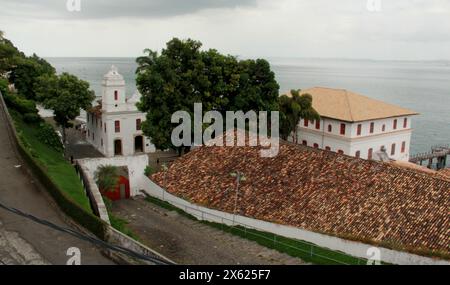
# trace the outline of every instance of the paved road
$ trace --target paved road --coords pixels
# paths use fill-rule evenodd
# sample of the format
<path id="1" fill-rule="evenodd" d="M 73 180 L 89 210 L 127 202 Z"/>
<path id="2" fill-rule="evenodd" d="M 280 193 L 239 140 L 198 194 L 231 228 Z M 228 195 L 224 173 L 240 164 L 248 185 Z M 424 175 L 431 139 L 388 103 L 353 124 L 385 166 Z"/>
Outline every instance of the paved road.
<path id="1" fill-rule="evenodd" d="M 66 254 L 68 249 L 72 247 L 78 247 L 81 252 L 81 264 L 113 264 L 113 262 L 102 255 L 99 249 L 86 242 L 48 228 L 0 209 L 0 264 L 65 264 L 69 258 Z M 0 105 L 0 201 L 10 207 L 14 207 L 64 227 L 70 227 L 61 217 L 58 210 L 35 184 L 25 173 L 23 167 L 15 167 L 23 163 L 17 158 L 8 135 L 4 112 Z"/>
<path id="2" fill-rule="evenodd" d="M 254 242 L 229 234 L 196 221 L 191 220 L 172 211 L 166 210 L 148 202 L 141 198 L 135 198 L 127 200 L 122 200 L 113 203 L 113 213 L 129 222 L 129 227 L 142 238 L 143 243 L 157 250 L 162 254 L 180 264 L 199 264 L 203 265 L 214 264 L 234 265 L 241 264 L 267 265 L 274 264 L 303 264 L 302 260 L 278 252 L 262 246 Z"/>

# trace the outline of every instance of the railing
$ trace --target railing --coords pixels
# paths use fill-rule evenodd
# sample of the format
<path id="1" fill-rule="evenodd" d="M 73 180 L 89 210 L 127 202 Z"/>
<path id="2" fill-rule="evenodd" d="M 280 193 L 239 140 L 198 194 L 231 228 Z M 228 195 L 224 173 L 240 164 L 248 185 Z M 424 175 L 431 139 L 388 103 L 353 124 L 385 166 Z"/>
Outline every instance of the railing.
<path id="1" fill-rule="evenodd" d="M 327 249 L 317 246 L 312 243 L 295 239 L 295 242 L 297 244 L 303 248 L 287 243 L 281 240 L 294 240 L 294 239 L 287 238 L 271 233 L 262 230 L 250 225 L 246 224 L 208 212 L 203 211 L 196 208 L 173 201 L 157 199 L 170 204 L 201 221 L 205 221 L 212 224 L 214 227 L 219 228 L 223 231 L 238 235 L 250 240 L 256 241 L 261 244 L 275 249 L 280 248 L 290 249 L 292 251 L 296 251 L 297 258 L 301 259 L 307 256 L 313 260 L 322 260 L 320 263 L 342 265 L 367 265 L 369 260 L 356 257 L 340 252 L 329 249 Z M 335 256 L 342 256 L 342 259 L 337 259 L 320 253 L 328 251 Z M 206 217 L 211 217 L 220 222 L 209 222 Z M 146 196 L 156 198 L 144 192 L 143 192 Z"/>

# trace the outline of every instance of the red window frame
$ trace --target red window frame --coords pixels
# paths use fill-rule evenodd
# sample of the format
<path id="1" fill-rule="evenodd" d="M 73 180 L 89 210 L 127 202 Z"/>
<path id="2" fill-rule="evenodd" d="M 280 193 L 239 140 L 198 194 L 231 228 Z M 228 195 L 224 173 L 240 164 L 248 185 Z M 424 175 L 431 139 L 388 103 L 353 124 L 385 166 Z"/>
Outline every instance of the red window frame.
<path id="1" fill-rule="evenodd" d="M 361 154 L 361 152 L 360 151 L 356 151 L 355 156 L 356 158 L 360 158 Z"/>
<path id="2" fill-rule="evenodd" d="M 371 134 L 374 133 L 374 129 L 375 123 L 373 122 L 371 122 L 370 127 L 370 132 Z"/>
<path id="3" fill-rule="evenodd" d="M 370 148 L 368 151 L 368 160 L 372 160 L 373 156 L 373 148 Z"/>
<path id="4" fill-rule="evenodd" d="M 386 126 L 384 123 L 382 126 L 382 132 L 385 132 L 386 128 Z"/>
<path id="5" fill-rule="evenodd" d="M 142 129 L 141 126 L 142 122 L 141 119 L 136 119 L 136 130 L 139 131 Z"/>
<path id="6" fill-rule="evenodd" d="M 362 124 L 358 124 L 357 127 L 357 135 L 360 136 L 362 132 Z"/>
<path id="7" fill-rule="evenodd" d="M 304 127 L 308 127 L 309 123 L 309 120 L 305 119 L 304 122 Z"/>
<path id="8" fill-rule="evenodd" d="M 118 133 L 120 132 L 120 121 L 118 120 L 114 122 L 115 126 L 115 132 Z"/>
<path id="9" fill-rule="evenodd" d="M 405 153 L 406 149 L 406 143 L 404 140 L 402 143 L 401 149 L 401 153 Z"/>
<path id="10" fill-rule="evenodd" d="M 316 143 L 314 143 L 313 147 L 317 149 L 318 147 L 319 149 L 319 145 Z"/>
<path id="11" fill-rule="evenodd" d="M 342 154 L 343 156 L 344 152 L 343 150 L 342 150 L 338 150 L 338 154 Z"/>
<path id="12" fill-rule="evenodd" d="M 394 142 L 391 146 L 391 155 L 395 155 L 396 151 L 396 145 Z"/>
<path id="13" fill-rule="evenodd" d="M 331 147 L 327 146 L 326 146 L 325 150 L 330 151 L 331 151 Z"/>
<path id="14" fill-rule="evenodd" d="M 321 124 L 320 120 L 316 120 L 315 126 L 317 130 L 318 129 L 319 130 L 321 126 Z"/>
<path id="15" fill-rule="evenodd" d="M 407 128 L 408 120 L 408 118 L 404 118 L 403 127 L 403 128 Z"/>
<path id="16" fill-rule="evenodd" d="M 397 128 L 398 121 L 396 118 L 393 122 L 393 130 L 396 130 Z"/>
<path id="17" fill-rule="evenodd" d="M 346 131 L 346 124 L 342 123 L 341 122 L 340 129 L 340 133 L 341 135 L 345 135 Z"/>
<path id="18" fill-rule="evenodd" d="M 114 92 L 114 100 L 117 101 L 118 99 L 118 92 L 116 89 Z"/>
<path id="19" fill-rule="evenodd" d="M 308 141 L 304 140 L 302 141 L 302 145 L 307 146 L 307 142 Z"/>
<path id="20" fill-rule="evenodd" d="M 332 126 L 330 123 L 328 126 L 328 132 L 332 132 Z"/>

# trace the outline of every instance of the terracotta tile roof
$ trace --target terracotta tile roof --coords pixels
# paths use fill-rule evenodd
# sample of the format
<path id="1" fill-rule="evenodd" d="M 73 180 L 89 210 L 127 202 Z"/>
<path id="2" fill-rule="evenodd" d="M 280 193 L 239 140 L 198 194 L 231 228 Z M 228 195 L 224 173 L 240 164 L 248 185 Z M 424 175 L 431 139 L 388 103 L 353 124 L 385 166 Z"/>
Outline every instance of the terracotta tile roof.
<path id="1" fill-rule="evenodd" d="M 100 102 L 99 104 L 95 106 L 88 110 L 88 113 L 90 113 L 96 116 L 97 117 L 101 117 L 102 111 L 102 105 Z"/>
<path id="2" fill-rule="evenodd" d="M 412 115 L 416 115 L 419 113 L 393 105 L 377 100 L 355 93 L 342 89 L 335 89 L 319 87 L 315 87 L 306 90 L 302 90 L 300 94 L 310 94 L 313 98 L 313 107 L 321 116 L 338 120 L 351 122 L 355 122 L 394 117 Z"/>
<path id="3" fill-rule="evenodd" d="M 444 179 L 449 180 L 450 182 L 450 168 L 446 168 L 444 169 L 443 169 L 439 171 L 438 171 L 437 175 Z"/>
<path id="4" fill-rule="evenodd" d="M 199 147 L 175 161 L 169 168 L 166 174 L 166 181 L 162 172 L 154 174 L 152 179 L 175 195 L 201 205 L 231 213 L 234 211 L 235 183 L 230 173 L 237 170 L 244 172 L 247 179 L 241 183 L 237 212 L 241 215 L 272 222 L 299 227 L 309 230 L 385 246 L 392 246 L 418 253 L 434 251 L 447 257 L 450 247 L 450 219 L 449 215 L 450 203 L 450 182 L 420 171 L 408 169 L 390 164 L 364 160 L 283 142 L 280 146 L 279 155 L 273 158 L 261 158 L 258 147 Z"/>

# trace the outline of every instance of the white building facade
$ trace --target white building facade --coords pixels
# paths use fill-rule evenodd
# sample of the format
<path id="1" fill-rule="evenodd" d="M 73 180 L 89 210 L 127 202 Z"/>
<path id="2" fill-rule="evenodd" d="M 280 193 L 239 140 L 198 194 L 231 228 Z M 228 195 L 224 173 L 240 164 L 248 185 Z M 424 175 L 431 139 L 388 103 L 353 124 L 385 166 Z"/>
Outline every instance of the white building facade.
<path id="1" fill-rule="evenodd" d="M 139 111 L 135 104 L 140 101 L 141 94 L 137 92 L 128 98 L 125 91 L 125 82 L 122 75 L 119 74 L 117 69 L 113 65 L 110 71 L 104 76 L 102 84 L 102 98 L 98 105 L 87 112 L 86 123 L 86 140 L 107 157 L 120 156 L 127 156 L 145 153 L 156 152 L 155 146 L 151 143 L 150 139 L 144 136 L 141 127 L 141 123 L 145 120 L 146 114 Z"/>
<path id="2" fill-rule="evenodd" d="M 293 136 L 294 141 L 303 145 L 335 152 L 364 159 L 380 160 L 384 158 L 401 161 L 408 161 L 412 131 L 412 116 L 418 113 L 344 90 L 317 87 L 305 90 L 301 94 L 310 94 L 313 99 L 313 107 L 321 114 L 321 119 L 316 121 L 300 120 L 297 131 Z"/>

